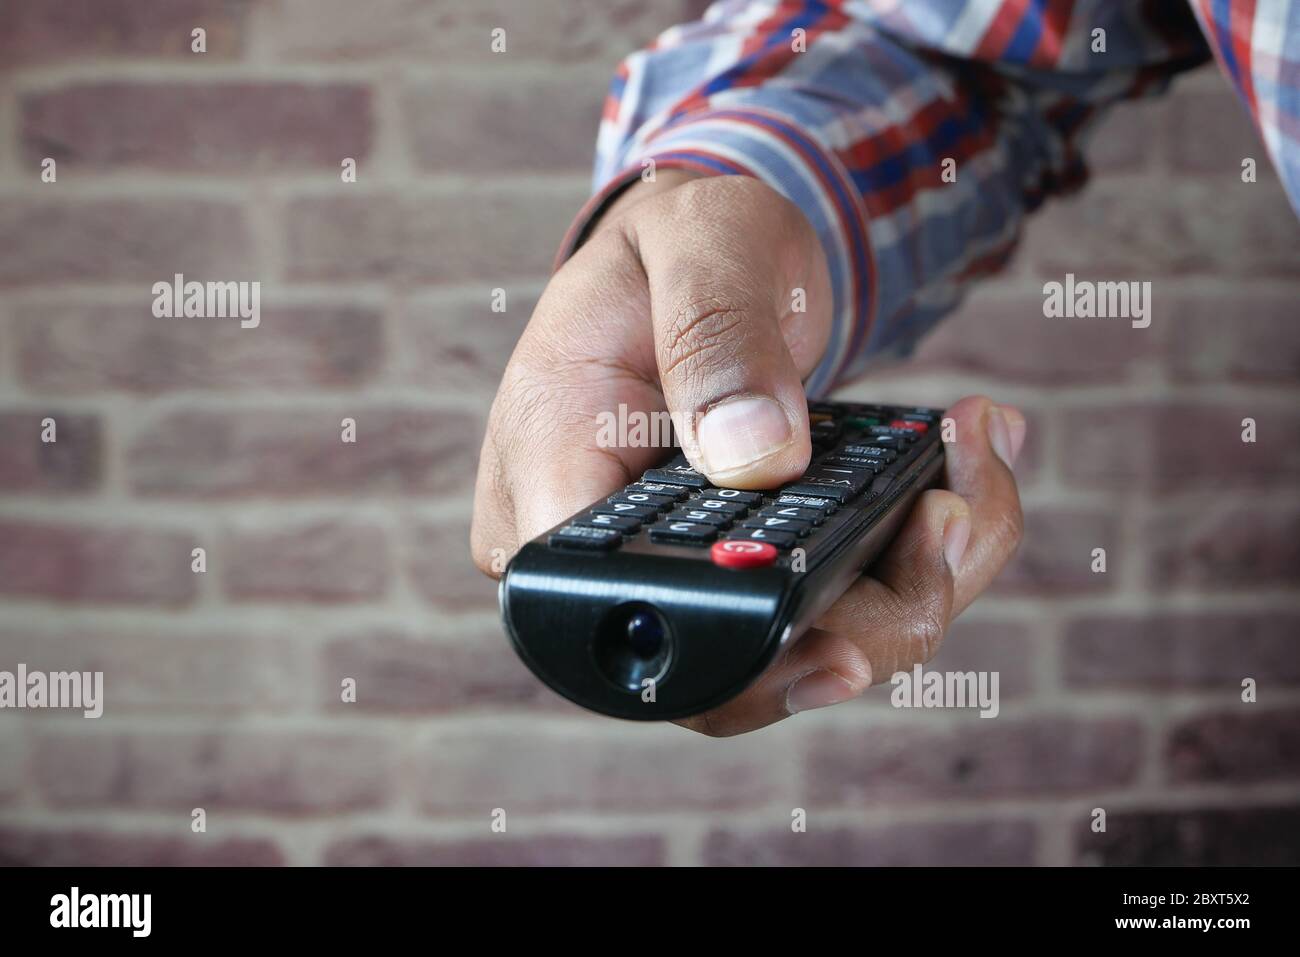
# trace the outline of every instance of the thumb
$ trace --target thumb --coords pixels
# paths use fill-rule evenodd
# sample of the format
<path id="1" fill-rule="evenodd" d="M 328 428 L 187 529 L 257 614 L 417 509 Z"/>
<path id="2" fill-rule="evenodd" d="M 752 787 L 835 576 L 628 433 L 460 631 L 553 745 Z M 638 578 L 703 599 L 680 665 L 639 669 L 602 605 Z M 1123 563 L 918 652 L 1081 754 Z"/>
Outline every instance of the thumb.
<path id="1" fill-rule="evenodd" d="M 809 461 L 811 449 L 803 376 L 809 374 L 826 346 L 832 309 L 830 283 L 823 251 L 808 221 L 795 206 L 758 180 L 737 176 L 692 182 L 645 204 L 644 215 L 632 217 L 627 229 L 645 268 L 649 285 L 656 362 L 665 399 L 687 459 L 716 484 L 741 488 L 771 488 L 802 474 Z"/>

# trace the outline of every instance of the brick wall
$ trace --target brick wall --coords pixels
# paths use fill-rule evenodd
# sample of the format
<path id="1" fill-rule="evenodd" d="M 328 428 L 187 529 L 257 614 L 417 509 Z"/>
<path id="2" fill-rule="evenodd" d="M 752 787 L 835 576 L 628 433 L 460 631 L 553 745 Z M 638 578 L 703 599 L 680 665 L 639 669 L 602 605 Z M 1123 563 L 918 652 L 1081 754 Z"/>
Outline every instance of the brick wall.
<path id="1" fill-rule="evenodd" d="M 730 741 L 587 716 L 540 688 L 510 653 L 495 616 L 493 587 L 468 565 L 465 529 L 485 407 L 570 216 L 584 198 L 594 116 L 616 57 L 701 5 L 693 1 L 370 0 L 7 0 L 0 13 L 0 252 L 0 667 L 103 669 L 109 701 L 98 722 L 53 712 L 0 712 L 0 860 L 31 862 L 1078 863 L 1300 861 L 1299 499 L 1300 229 L 1239 108 L 1212 67 L 1185 79 L 1169 99 L 1118 111 L 1097 138 L 1097 178 L 1081 199 L 1055 203 L 1033 222 L 1017 261 L 927 342 L 914 362 L 851 389 L 851 394 L 940 404 L 977 389 L 1023 406 L 1032 420 L 1024 477 L 1028 535 L 1013 569 L 955 628 L 936 665 L 1001 671 L 1002 716 L 892 710 L 886 691 Z M 1042 319 L 1041 282 L 1064 274 L 1153 281 L 1156 316 L 1150 329 Z M 150 285 L 176 274 L 263 282 L 263 324 L 153 319 Z M 509 55 L 489 55 L 486 34 L 505 25 Z M 1241 157 L 1260 159 L 1260 183 L 1240 183 Z M 339 444 L 342 417 L 358 420 L 358 444 Z M 1237 438 L 1244 416 L 1259 421 L 1256 445 Z M 43 417 L 57 419 L 57 444 L 38 442 Z M 207 29 L 207 54 L 189 52 L 192 27 Z M 490 289 L 507 289 L 509 312 L 490 312 Z M 791 834 L 792 808 L 808 810 L 808 834 Z M 1240 702 L 1241 678 L 1258 680 L 1258 703 Z M 342 157 L 357 159 L 358 183 L 340 182 Z M 1107 548 L 1107 574 L 1088 570 L 1094 547 Z M 207 549 L 207 573 L 190 572 L 192 547 Z M 358 702 L 340 702 L 341 678 L 356 679 Z M 57 159 L 57 183 L 40 182 L 42 158 Z M 507 810 L 507 834 L 490 831 L 493 808 Z M 1106 833 L 1089 830 L 1094 807 L 1108 811 Z M 190 831 L 194 807 L 207 811 L 206 833 Z"/>

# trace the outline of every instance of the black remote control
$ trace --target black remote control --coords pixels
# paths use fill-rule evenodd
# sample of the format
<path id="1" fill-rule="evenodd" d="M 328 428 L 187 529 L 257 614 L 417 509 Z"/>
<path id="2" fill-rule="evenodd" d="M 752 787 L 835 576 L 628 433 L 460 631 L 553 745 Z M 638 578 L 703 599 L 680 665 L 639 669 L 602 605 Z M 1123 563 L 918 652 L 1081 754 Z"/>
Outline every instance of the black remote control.
<path id="1" fill-rule="evenodd" d="M 918 493 L 937 482 L 942 470 L 941 412 L 924 408 L 819 402 L 809 404 L 813 454 L 807 474 L 779 489 L 758 492 L 715 487 L 680 455 L 526 544 L 508 565 L 498 591 L 506 629 L 520 657 L 552 689 L 590 710 L 628 719 L 667 720 L 705 712 L 736 696 L 845 592 L 895 535 Z"/>

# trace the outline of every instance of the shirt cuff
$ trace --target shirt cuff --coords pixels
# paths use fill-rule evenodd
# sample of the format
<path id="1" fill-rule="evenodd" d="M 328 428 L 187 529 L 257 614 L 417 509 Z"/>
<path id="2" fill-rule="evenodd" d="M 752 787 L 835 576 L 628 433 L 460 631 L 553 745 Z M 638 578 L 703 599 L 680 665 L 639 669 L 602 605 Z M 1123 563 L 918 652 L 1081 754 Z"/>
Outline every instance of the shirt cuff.
<path id="1" fill-rule="evenodd" d="M 861 196 L 839 159 L 791 121 L 774 112 L 746 107 L 711 110 L 688 114 L 638 140 L 623 152 L 628 164 L 601 186 L 579 213 L 565 237 L 556 261 L 557 268 L 583 244 L 596 220 L 622 192 L 640 178 L 651 159 L 655 169 L 679 168 L 703 175 L 749 175 L 763 181 L 796 204 L 807 216 L 822 244 L 829 268 L 833 298 L 831 335 L 825 355 L 805 383 L 810 396 L 822 396 L 834 386 L 852 357 L 862 352 L 875 315 L 875 271 Z"/>

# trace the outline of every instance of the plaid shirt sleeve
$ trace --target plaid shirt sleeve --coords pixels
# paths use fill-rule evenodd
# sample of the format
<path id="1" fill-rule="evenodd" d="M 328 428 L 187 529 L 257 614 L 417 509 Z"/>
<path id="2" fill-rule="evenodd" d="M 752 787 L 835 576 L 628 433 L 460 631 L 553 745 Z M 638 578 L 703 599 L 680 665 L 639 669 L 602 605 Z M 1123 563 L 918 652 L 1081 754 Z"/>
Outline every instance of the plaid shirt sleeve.
<path id="1" fill-rule="evenodd" d="M 1300 2 L 1288 0 L 1194 0 L 1194 9 L 1217 60 L 1247 106 L 1294 208 L 1300 212 Z"/>
<path id="2" fill-rule="evenodd" d="M 1079 144 L 1096 113 L 1118 100 L 1160 91 L 1174 73 L 1208 60 L 1209 51 L 1188 5 L 1125 0 L 718 0 L 699 21 L 672 28 L 619 66 L 601 120 L 594 174 L 596 192 L 565 238 L 561 260 L 578 247 L 598 212 L 653 161 L 655 168 L 678 167 L 709 175 L 741 174 L 759 177 L 796 203 L 812 222 L 827 254 L 834 296 L 832 336 L 826 355 L 806 385 L 814 396 L 861 373 L 873 357 L 906 354 L 922 334 L 958 303 L 971 282 L 1000 268 L 1014 247 L 1025 215 L 1050 195 L 1078 187 L 1086 177 Z"/>

